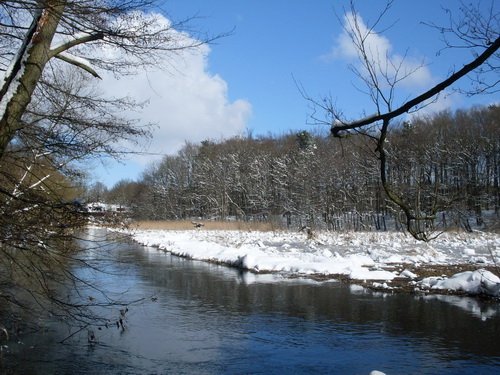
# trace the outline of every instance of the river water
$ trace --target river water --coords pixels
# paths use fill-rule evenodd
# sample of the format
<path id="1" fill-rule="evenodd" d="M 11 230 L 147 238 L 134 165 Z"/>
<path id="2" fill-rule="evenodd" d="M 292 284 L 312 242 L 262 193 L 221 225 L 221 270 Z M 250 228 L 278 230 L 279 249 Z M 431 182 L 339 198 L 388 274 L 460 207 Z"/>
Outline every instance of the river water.
<path id="1" fill-rule="evenodd" d="M 274 275 L 255 275 L 220 266 L 180 258 L 122 241 L 89 252 L 88 257 L 106 254 L 106 273 L 92 273 L 93 280 L 101 287 L 130 301 L 142 300 L 130 305 L 124 320 L 125 330 L 114 327 L 95 331 L 97 342 L 89 345 L 86 330 L 59 344 L 70 332 L 63 324 L 47 321 L 43 330 L 21 337 L 17 343 L 12 341 L 3 347 L 0 371 L 19 374 L 312 374 L 368 374 L 375 369 L 390 374 L 500 374 L 500 303 L 458 297 L 414 296 L 403 294 L 382 294 L 334 282 L 318 283 L 302 279 L 286 280 Z M 102 230 L 96 230 L 92 235 L 102 235 Z M 120 315 L 117 308 L 109 314 Z"/>

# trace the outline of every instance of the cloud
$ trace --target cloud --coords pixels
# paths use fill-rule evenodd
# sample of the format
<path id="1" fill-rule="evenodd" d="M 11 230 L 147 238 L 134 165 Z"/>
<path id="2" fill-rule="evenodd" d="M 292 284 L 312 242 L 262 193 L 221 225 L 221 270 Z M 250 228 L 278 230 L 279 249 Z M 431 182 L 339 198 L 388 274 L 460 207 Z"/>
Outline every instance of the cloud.
<path id="1" fill-rule="evenodd" d="M 459 94 L 456 92 L 451 91 L 451 92 L 444 91 L 430 100 L 423 103 L 423 105 L 419 106 L 419 110 L 411 113 L 409 118 L 416 117 L 428 115 L 446 110 L 452 108 L 456 103 L 460 101 Z"/>
<path id="2" fill-rule="evenodd" d="M 138 118 L 145 123 L 150 122 L 157 124 L 153 129 L 153 137 L 144 151 L 149 153 L 172 154 L 178 151 L 186 141 L 197 142 L 207 139 L 218 139 L 235 136 L 243 133 L 252 111 L 251 105 L 248 101 L 241 99 L 230 101 L 228 94 L 228 85 L 220 75 L 210 73 L 208 67 L 209 47 L 204 45 L 197 48 L 165 55 L 166 69 L 145 70 L 137 72 L 137 74 L 116 79 L 110 74 L 106 74 L 101 82 L 101 86 L 106 95 L 117 97 L 129 96 L 138 101 L 149 101 L 140 112 L 127 114 L 133 118 Z M 151 156 L 147 157 L 136 156 L 136 160 L 144 162 L 151 160 Z M 190 38 L 186 33 L 178 33 L 177 37 Z"/>
<path id="3" fill-rule="evenodd" d="M 368 71 L 362 63 L 363 59 L 360 53 L 358 46 L 364 44 L 367 60 L 372 67 L 376 67 L 378 81 L 382 86 L 388 77 L 390 81 L 398 81 L 399 87 L 410 88 L 420 88 L 428 86 L 432 83 L 432 76 L 428 67 L 424 65 L 423 60 L 414 57 L 393 52 L 393 47 L 389 39 L 382 35 L 370 30 L 359 14 L 345 14 L 344 19 L 343 32 L 339 34 L 331 51 L 327 55 L 323 56 L 324 60 L 344 59 L 349 61 L 356 70 L 364 76 L 368 76 Z M 348 30 L 355 30 L 355 33 L 351 36 Z"/>

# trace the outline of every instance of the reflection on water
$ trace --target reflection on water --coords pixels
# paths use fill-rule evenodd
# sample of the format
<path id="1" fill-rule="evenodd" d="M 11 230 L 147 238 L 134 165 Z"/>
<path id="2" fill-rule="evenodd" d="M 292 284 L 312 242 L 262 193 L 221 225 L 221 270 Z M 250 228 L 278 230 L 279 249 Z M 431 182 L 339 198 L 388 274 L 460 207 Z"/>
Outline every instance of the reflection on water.
<path id="1" fill-rule="evenodd" d="M 113 293 L 126 292 L 123 298 L 143 301 L 129 306 L 125 321 L 125 332 L 115 327 L 95 331 L 98 343 L 89 345 L 85 331 L 62 344 L 56 343 L 69 334 L 60 324 L 47 324 L 46 330 L 36 335 L 23 336 L 20 343 L 9 342 L 2 362 L 3 370 L 18 373 L 174 373 L 219 374 L 318 373 L 367 374 L 375 368 L 390 374 L 412 374 L 497 373 L 500 368 L 499 307 L 496 303 L 453 297 L 419 297 L 407 295 L 374 294 L 359 287 L 349 287 L 333 282 L 322 284 L 301 279 L 285 280 L 275 275 L 254 275 L 219 266 L 179 258 L 131 244 L 123 243 L 100 250 L 107 253 L 106 273 L 90 273 L 97 283 Z M 120 315 L 117 308 L 110 313 L 112 318 Z M 104 258 L 102 253 L 94 252 L 91 257 Z"/>

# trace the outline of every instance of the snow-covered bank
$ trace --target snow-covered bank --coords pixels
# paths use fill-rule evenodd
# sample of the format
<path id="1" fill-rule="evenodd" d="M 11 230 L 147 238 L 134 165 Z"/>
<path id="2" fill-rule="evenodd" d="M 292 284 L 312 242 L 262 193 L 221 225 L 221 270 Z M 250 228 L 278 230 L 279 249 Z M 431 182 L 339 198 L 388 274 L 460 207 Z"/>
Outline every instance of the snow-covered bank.
<path id="1" fill-rule="evenodd" d="M 495 296 L 500 296 L 500 278 L 488 271 L 483 269 L 481 269 L 474 271 L 469 271 L 458 273 L 449 278 L 437 277 L 429 277 L 425 278 L 418 283 L 421 287 L 433 289 L 462 291 L 471 294 L 481 294 Z"/>
<path id="2" fill-rule="evenodd" d="M 167 230 L 136 230 L 128 232 L 138 243 L 170 252 L 173 254 L 198 260 L 222 263 L 235 266 L 257 272 L 276 272 L 298 275 L 342 275 L 354 280 L 376 280 L 375 286 L 391 288 L 388 281 L 404 278 L 413 283 L 418 289 L 453 290 L 474 294 L 486 294 L 500 297 L 500 279 L 489 271 L 483 270 L 467 273 L 458 274 L 451 278 L 428 278 L 416 281 L 411 281 L 419 277 L 399 265 L 436 265 L 473 264 L 480 268 L 493 265 L 500 260 L 500 236 L 496 234 L 477 232 L 471 234 L 459 233 L 445 233 L 432 243 L 422 243 L 400 233 L 385 232 L 381 233 L 367 232 L 335 233 L 329 232 L 317 233 L 314 239 L 308 240 L 304 233 L 285 232 L 210 231 L 202 230 L 171 231 Z"/>

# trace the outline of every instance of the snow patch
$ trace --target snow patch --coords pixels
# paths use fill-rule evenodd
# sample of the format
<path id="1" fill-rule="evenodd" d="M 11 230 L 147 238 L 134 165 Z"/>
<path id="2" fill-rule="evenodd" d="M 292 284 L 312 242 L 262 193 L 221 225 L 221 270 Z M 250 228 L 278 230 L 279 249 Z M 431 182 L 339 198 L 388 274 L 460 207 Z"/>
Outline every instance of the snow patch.
<path id="1" fill-rule="evenodd" d="M 407 269 L 405 269 L 405 270 L 401 272 L 399 276 L 402 277 L 404 277 L 412 279 L 416 279 L 418 276 L 414 273 L 410 271 Z"/>
<path id="2" fill-rule="evenodd" d="M 433 277 L 424 278 L 419 284 L 424 288 L 431 289 L 462 291 L 474 295 L 483 294 L 498 297 L 500 296 L 500 278 L 489 271 L 482 269 L 474 271 L 467 271 L 456 274 L 449 278 Z"/>
<path id="3" fill-rule="evenodd" d="M 197 260 L 222 263 L 259 273 L 271 272 L 286 275 L 294 274 L 299 276 L 318 275 L 344 275 L 353 280 L 373 280 L 378 288 L 390 289 L 387 283 L 397 277 L 403 277 L 414 280 L 419 276 L 406 269 L 399 273 L 395 265 L 405 263 L 417 266 L 428 264 L 450 265 L 464 262 L 464 254 L 468 254 L 467 262 L 480 262 L 485 265 L 494 265 L 494 259 L 488 253 L 493 250 L 495 255 L 500 245 L 500 235 L 476 232 L 466 237 L 462 234 L 445 233 L 431 244 L 421 243 L 398 233 L 391 232 L 379 233 L 368 232 L 344 233 L 318 232 L 314 242 L 309 241 L 303 233 L 291 232 L 264 232 L 189 230 L 181 231 L 139 230 L 128 232 L 139 243 L 178 255 Z M 461 291 L 471 294 L 484 294 L 496 297 L 500 297 L 500 278 L 485 269 L 475 271 L 462 272 L 449 278 L 439 277 L 429 277 L 419 281 L 411 281 L 417 290 L 448 290 Z"/>

